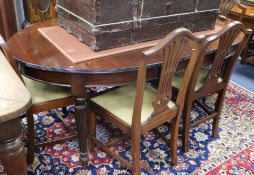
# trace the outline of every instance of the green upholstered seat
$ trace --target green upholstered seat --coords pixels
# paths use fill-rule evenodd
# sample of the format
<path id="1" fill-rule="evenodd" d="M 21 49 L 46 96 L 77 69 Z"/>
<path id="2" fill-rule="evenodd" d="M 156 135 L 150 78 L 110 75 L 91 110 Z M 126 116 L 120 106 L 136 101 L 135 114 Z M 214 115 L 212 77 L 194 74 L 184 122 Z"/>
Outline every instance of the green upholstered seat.
<path id="1" fill-rule="evenodd" d="M 43 102 L 49 101 L 66 97 L 71 96 L 70 89 L 71 88 L 65 87 L 64 87 L 43 83 L 29 79 L 30 78 L 23 77 L 25 83 L 27 88 L 31 94 L 32 98 L 32 103 L 35 104 Z"/>
<path id="2" fill-rule="evenodd" d="M 197 83 L 195 87 L 195 91 L 199 90 L 202 86 L 203 88 L 203 86 L 205 82 L 204 82 L 209 70 L 204 68 L 201 68 L 201 70 L 198 77 Z M 180 73 L 176 73 L 173 79 L 172 83 L 173 87 L 175 87 L 179 89 L 179 87 L 184 75 L 184 72 L 178 72 Z M 218 83 L 222 82 L 223 80 L 224 79 L 220 78 L 218 79 Z"/>
<path id="3" fill-rule="evenodd" d="M 132 84 L 133 85 L 124 86 L 101 95 L 93 98 L 91 100 L 105 109 L 113 114 L 126 123 L 131 126 L 132 122 L 133 109 L 134 105 L 135 98 L 136 92 L 136 85 Z M 141 123 L 145 122 L 151 115 L 154 109 L 152 105 L 152 101 L 156 94 L 156 89 L 147 84 L 146 84 L 144 92 L 143 104 L 142 109 L 141 119 Z M 168 104 L 168 107 L 171 108 L 175 106 L 174 102 L 170 101 Z"/>

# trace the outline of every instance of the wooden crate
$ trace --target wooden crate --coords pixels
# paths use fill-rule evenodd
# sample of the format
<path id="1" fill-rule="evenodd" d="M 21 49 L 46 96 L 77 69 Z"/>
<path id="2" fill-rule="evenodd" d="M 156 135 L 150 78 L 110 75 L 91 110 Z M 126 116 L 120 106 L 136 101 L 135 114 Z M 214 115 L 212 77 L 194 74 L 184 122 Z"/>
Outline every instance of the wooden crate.
<path id="1" fill-rule="evenodd" d="M 111 48 L 159 38 L 163 37 L 176 28 L 185 27 L 194 32 L 206 30 L 214 28 L 216 18 L 218 14 L 219 0 L 155 0 L 77 0 L 73 1 L 69 0 L 57 0 L 58 23 L 65 28 L 71 33 L 78 37 L 80 41 L 84 42 L 90 46 L 93 50 L 97 51 Z"/>

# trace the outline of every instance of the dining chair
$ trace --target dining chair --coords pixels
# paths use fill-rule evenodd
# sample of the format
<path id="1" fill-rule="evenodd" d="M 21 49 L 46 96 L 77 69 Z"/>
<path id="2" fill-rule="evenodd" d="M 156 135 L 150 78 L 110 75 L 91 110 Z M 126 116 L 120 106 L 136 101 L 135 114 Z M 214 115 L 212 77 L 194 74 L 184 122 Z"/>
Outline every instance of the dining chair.
<path id="1" fill-rule="evenodd" d="M 23 76 L 22 76 L 17 64 L 10 52 L 6 43 L 2 36 L 0 36 L 0 47 L 6 58 L 9 62 L 19 77 L 24 83 L 31 94 L 32 98 L 32 105 L 29 109 L 26 114 L 27 126 L 27 130 L 28 140 L 28 144 L 27 163 L 29 164 L 33 163 L 34 157 L 35 146 L 39 146 L 50 145 L 63 142 L 74 139 L 76 137 L 76 133 L 73 130 L 65 121 L 60 113 L 55 109 L 63 107 L 63 111 L 66 111 L 66 107 L 73 104 L 73 100 L 72 96 L 70 92 L 70 88 L 57 86 L 36 81 Z M 49 111 L 56 114 L 54 115 L 61 121 L 62 121 L 65 126 L 71 134 L 63 138 L 50 140 L 42 143 L 35 143 L 35 137 L 34 118 L 33 114 L 35 114 L 44 111 Z"/>
<path id="2" fill-rule="evenodd" d="M 239 21 L 241 21 L 244 17 L 246 13 L 246 8 L 243 6 L 242 5 L 238 0 L 221 0 L 220 7 L 219 6 L 220 10 L 220 13 L 218 17 L 223 20 L 226 20 L 228 17 L 230 12 L 235 6 L 239 8 L 240 10 L 241 8 L 241 14 L 239 18 Z"/>
<path id="3" fill-rule="evenodd" d="M 233 68 L 236 61 L 241 53 L 249 38 L 251 33 L 250 29 L 247 30 L 243 24 L 239 21 L 235 21 L 230 23 L 222 29 L 217 33 L 207 38 L 206 39 L 202 46 L 202 52 L 201 59 L 197 61 L 187 90 L 184 109 L 183 110 L 183 132 L 182 142 L 183 148 L 185 152 L 189 151 L 189 147 L 190 129 L 195 127 L 209 120 L 213 119 L 212 130 L 212 136 L 215 137 L 218 132 L 218 126 L 224 98 Z M 194 122 L 191 122 L 191 113 L 194 103 L 200 106 L 208 115 Z M 218 94 L 217 99 L 214 105 L 214 110 L 212 110 L 207 106 L 198 100 L 203 97 L 207 97 L 214 93 Z M 210 50 L 209 46 L 212 44 L 217 45 L 217 49 L 212 58 L 211 64 L 204 66 L 205 57 L 205 53 Z M 183 73 L 181 72 L 174 76 L 173 81 L 173 86 L 179 90 L 180 84 L 183 80 Z M 240 39 L 238 45 L 234 42 L 236 38 Z"/>
<path id="4" fill-rule="evenodd" d="M 175 165 L 177 161 L 177 148 L 179 124 L 184 103 L 185 94 L 189 80 L 195 64 L 199 56 L 201 43 L 204 39 L 204 37 L 196 37 L 188 30 L 184 28 L 180 28 L 175 30 L 169 34 L 156 46 L 143 52 L 136 58 L 141 60 L 140 61 L 138 68 L 137 82 L 130 85 L 123 86 L 93 98 L 91 98 L 91 114 L 89 118 L 89 146 L 90 150 L 93 150 L 95 145 L 99 146 L 106 152 L 118 160 L 125 166 L 133 170 L 133 174 L 140 175 L 141 171 L 141 166 L 148 169 L 148 166 L 140 162 L 140 141 L 141 135 L 159 126 L 167 121 L 172 121 L 171 136 L 171 140 L 166 144 L 170 144 L 171 160 L 171 164 Z M 97 115 L 109 121 L 123 131 L 127 135 L 105 145 L 96 138 L 96 115 Z M 175 101 L 172 100 L 171 84 L 173 76 L 176 72 L 177 66 L 183 53 L 190 43 L 195 47 L 192 53 L 192 57 L 189 62 L 186 73 L 184 75 L 184 83 L 181 83 L 180 92 Z M 146 83 L 146 75 L 148 60 L 159 54 L 162 58 L 162 69 L 161 71 L 158 91 Z M 130 137 L 131 148 L 132 164 L 122 158 L 109 148 Z"/>

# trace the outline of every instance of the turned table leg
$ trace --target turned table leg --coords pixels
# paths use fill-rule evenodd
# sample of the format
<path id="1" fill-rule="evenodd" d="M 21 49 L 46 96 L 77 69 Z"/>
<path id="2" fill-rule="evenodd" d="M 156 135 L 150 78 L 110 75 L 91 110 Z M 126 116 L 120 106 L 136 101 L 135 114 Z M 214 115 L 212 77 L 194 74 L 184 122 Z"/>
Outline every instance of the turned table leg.
<path id="1" fill-rule="evenodd" d="M 83 167 L 86 168 L 88 163 L 88 158 L 87 139 L 87 102 L 85 98 L 81 98 L 75 97 L 75 115 L 77 130 L 78 139 L 79 143 L 80 151 L 80 159 Z"/>
<path id="2" fill-rule="evenodd" d="M 5 172 L 9 175 L 26 175 L 27 173 L 27 168 L 24 150 L 23 142 L 21 137 L 22 133 L 21 122 L 19 118 L 17 119 L 11 120 L 0 124 L 0 159 L 2 162 L 4 166 Z"/>
<path id="3" fill-rule="evenodd" d="M 73 75 L 71 79 L 71 87 L 72 95 L 74 96 L 75 108 L 75 115 L 77 131 L 79 145 L 80 151 L 80 159 L 83 167 L 86 169 L 88 164 L 89 159 L 88 158 L 88 143 L 87 124 L 88 107 L 88 103 L 89 95 L 87 89 L 85 88 L 85 84 L 83 79 L 77 75 Z"/>

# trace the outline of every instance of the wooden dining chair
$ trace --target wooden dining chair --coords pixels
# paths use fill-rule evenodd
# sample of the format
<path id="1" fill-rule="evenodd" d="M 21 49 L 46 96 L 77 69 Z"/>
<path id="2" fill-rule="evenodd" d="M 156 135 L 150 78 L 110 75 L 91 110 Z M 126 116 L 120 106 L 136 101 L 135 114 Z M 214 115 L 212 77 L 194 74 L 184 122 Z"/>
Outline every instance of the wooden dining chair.
<path id="1" fill-rule="evenodd" d="M 186 95 L 185 106 L 183 112 L 183 138 L 182 142 L 184 151 L 189 151 L 189 141 L 190 129 L 197 126 L 202 123 L 207 121 L 213 119 L 212 137 L 215 137 L 218 132 L 218 127 L 220 116 L 225 94 L 235 62 L 238 58 L 247 42 L 251 34 L 251 30 L 247 30 L 241 22 L 235 21 L 227 25 L 222 30 L 206 39 L 202 46 L 202 54 L 201 59 L 197 61 L 195 68 L 192 75 Z M 191 113 L 194 103 L 198 104 L 208 115 L 200 119 L 193 123 L 191 123 Z M 208 107 L 198 100 L 203 97 L 207 97 L 214 93 L 218 94 L 216 102 L 214 105 L 215 109 L 213 111 Z M 217 45 L 217 50 L 212 59 L 212 63 L 204 67 L 205 54 L 209 48 L 211 44 Z M 183 81 L 182 76 L 183 73 L 179 73 L 174 76 L 173 82 L 173 86 L 178 89 L 179 89 L 181 81 Z M 233 47 L 232 45 L 237 37 L 240 40 L 238 45 Z"/>
<path id="2" fill-rule="evenodd" d="M 227 19 L 231 10 L 236 6 L 237 7 L 240 9 L 241 9 L 241 14 L 239 18 L 239 21 L 241 21 L 244 17 L 246 13 L 246 8 L 243 6 L 242 5 L 238 0 L 221 0 L 220 7 L 220 13 L 218 17 L 223 20 Z"/>
<path id="3" fill-rule="evenodd" d="M 196 37 L 188 30 L 184 28 L 180 28 L 175 30 L 164 38 L 162 42 L 156 46 L 150 49 L 145 51 L 139 56 L 140 62 L 138 66 L 138 72 L 137 83 L 115 89 L 111 91 L 98 96 L 91 99 L 91 114 L 89 118 L 89 141 L 90 149 L 93 149 L 95 144 L 100 147 L 106 152 L 118 160 L 125 166 L 133 170 L 133 174 L 140 175 L 141 171 L 140 154 L 140 141 L 141 135 L 153 129 L 170 120 L 172 121 L 171 135 L 171 139 L 169 143 L 171 155 L 171 164 L 175 165 L 177 161 L 177 148 L 179 124 L 184 103 L 185 94 L 189 80 L 195 64 L 199 56 L 200 44 L 204 38 L 202 37 Z M 175 101 L 172 100 L 171 84 L 173 75 L 175 74 L 181 55 L 191 41 L 196 49 L 192 52 L 192 57 L 188 65 L 186 73 L 184 76 L 184 83 L 181 84 L 180 92 Z M 96 139 L 96 114 L 109 121 L 127 134 L 125 137 L 113 141 L 105 145 Z M 157 90 L 145 83 L 146 77 L 147 61 L 158 54 L 161 54 L 162 60 L 162 68 L 160 76 L 159 88 Z M 109 148 L 129 137 L 131 138 L 131 147 L 132 163 L 128 162 L 116 154 Z M 149 167 L 144 164 L 141 165 L 145 168 Z"/>
<path id="4" fill-rule="evenodd" d="M 57 143 L 65 142 L 66 141 L 71 140 L 76 137 L 75 133 L 72 129 L 65 121 L 62 117 L 60 113 L 55 109 L 63 107 L 63 111 L 65 111 L 66 107 L 73 104 L 73 100 L 72 96 L 70 92 L 70 88 L 57 86 L 36 81 L 23 76 L 21 74 L 15 61 L 13 57 L 9 51 L 6 43 L 2 36 L 0 36 L 0 47 L 6 58 L 20 78 L 24 83 L 31 94 L 32 98 L 32 105 L 29 109 L 26 114 L 27 124 L 28 144 L 27 163 L 30 164 L 34 161 L 34 152 L 35 146 L 39 146 L 50 145 Z M 71 134 L 65 137 L 48 141 L 41 143 L 35 144 L 34 118 L 32 115 L 44 111 L 49 111 L 55 114 L 58 119 L 62 121 L 67 128 Z"/>

